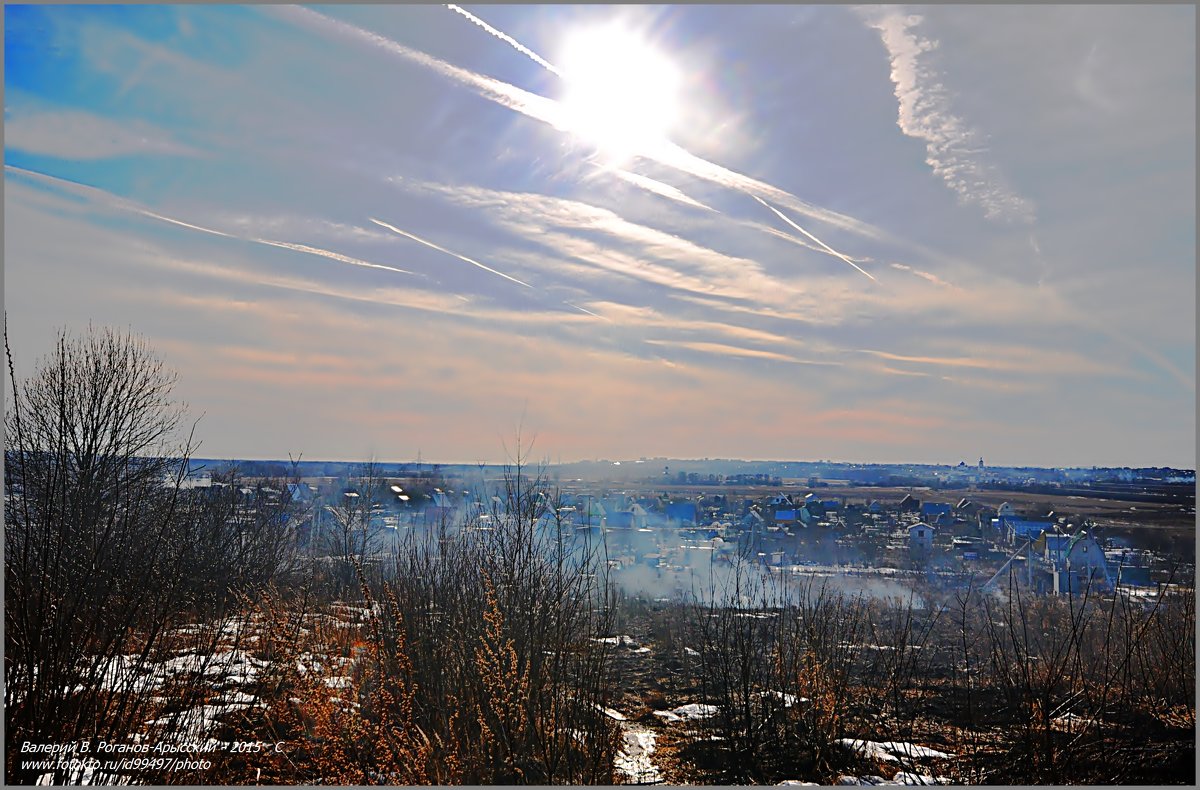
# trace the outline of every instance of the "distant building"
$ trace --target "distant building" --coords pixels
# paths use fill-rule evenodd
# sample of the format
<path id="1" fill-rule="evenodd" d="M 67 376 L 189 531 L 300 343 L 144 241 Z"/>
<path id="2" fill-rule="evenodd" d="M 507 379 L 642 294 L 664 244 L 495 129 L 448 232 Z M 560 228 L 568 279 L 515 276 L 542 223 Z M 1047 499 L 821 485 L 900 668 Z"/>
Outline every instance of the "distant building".
<path id="1" fill-rule="evenodd" d="M 1060 563 L 1065 559 L 1072 536 L 1056 532 L 1046 532 L 1037 542 L 1040 546 L 1035 545 L 1036 548 L 1041 548 L 1044 561 L 1054 563 Z"/>
<path id="2" fill-rule="evenodd" d="M 1089 589 L 1112 589 L 1112 580 L 1103 548 L 1087 533 L 1082 531 L 1072 535 L 1055 532 L 1046 534 L 1034 544 L 1034 548 L 1040 551 L 1042 563 L 1039 572 L 1038 589 L 1058 595 L 1083 593 Z"/>
<path id="3" fill-rule="evenodd" d="M 954 507 L 954 512 L 961 516 L 973 517 L 979 513 L 981 508 L 978 504 L 966 498 L 962 498 Z"/>
<path id="4" fill-rule="evenodd" d="M 1104 589 L 1111 587 L 1105 556 L 1102 548 L 1095 539 L 1086 532 L 1081 531 L 1069 539 L 1063 558 L 1057 591 L 1077 593 L 1082 592 L 1089 586 L 1099 586 Z"/>
<path id="5" fill-rule="evenodd" d="M 599 501 L 589 498 L 581 511 L 582 521 L 585 526 L 598 527 L 606 525 L 606 519 L 607 513 L 605 508 Z"/>
<path id="6" fill-rule="evenodd" d="M 929 519 L 933 519 L 943 515 L 948 516 L 952 513 L 952 508 L 949 503 L 933 502 L 924 502 L 921 506 L 920 511 L 923 518 Z"/>
<path id="7" fill-rule="evenodd" d="M 668 521 L 682 525 L 693 526 L 696 524 L 697 514 L 696 502 L 686 501 L 681 502 L 671 502 L 666 505 L 666 517 Z"/>
<path id="8" fill-rule="evenodd" d="M 794 525 L 798 520 L 798 513 L 796 509 L 780 509 L 775 511 L 774 518 L 774 523 L 779 526 L 787 526 Z"/>
<path id="9" fill-rule="evenodd" d="M 915 555 L 927 555 L 932 549 L 933 539 L 935 535 L 935 529 L 930 525 L 923 522 L 919 522 L 908 527 L 910 552 Z"/>
<path id="10" fill-rule="evenodd" d="M 1054 521 L 1042 520 L 1029 520 L 1020 518 L 1003 516 L 992 520 L 993 527 L 1011 546 L 1029 540 L 1036 540 L 1045 532 L 1053 531 L 1055 525 Z"/>
<path id="11" fill-rule="evenodd" d="M 306 504 L 312 502 L 316 493 L 308 483 L 288 483 L 287 488 L 291 502 Z"/>
<path id="12" fill-rule="evenodd" d="M 608 527 L 620 529 L 631 529 L 633 526 L 633 513 L 628 510 L 614 510 L 608 512 L 606 521 Z"/>

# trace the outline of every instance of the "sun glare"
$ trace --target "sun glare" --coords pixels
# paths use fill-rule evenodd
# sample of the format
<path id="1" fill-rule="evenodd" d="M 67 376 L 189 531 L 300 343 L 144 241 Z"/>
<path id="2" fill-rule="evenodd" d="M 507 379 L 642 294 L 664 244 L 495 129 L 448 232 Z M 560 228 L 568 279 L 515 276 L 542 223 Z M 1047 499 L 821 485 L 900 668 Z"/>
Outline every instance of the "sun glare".
<path id="1" fill-rule="evenodd" d="M 680 77 L 678 69 L 663 55 L 634 33 L 614 25 L 581 30 L 566 40 L 559 60 L 566 89 L 560 103 L 564 116 L 562 127 L 597 147 L 600 153 L 612 160 L 622 160 L 665 143 L 675 121 Z"/>

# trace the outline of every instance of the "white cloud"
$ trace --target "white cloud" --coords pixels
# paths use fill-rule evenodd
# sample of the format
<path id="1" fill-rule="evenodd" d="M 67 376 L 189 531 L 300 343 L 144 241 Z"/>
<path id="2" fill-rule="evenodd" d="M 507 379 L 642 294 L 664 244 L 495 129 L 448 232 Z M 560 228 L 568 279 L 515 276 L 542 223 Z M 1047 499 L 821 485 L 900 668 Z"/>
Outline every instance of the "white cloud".
<path id="1" fill-rule="evenodd" d="M 860 7 L 859 14 L 869 26 L 878 30 L 891 62 L 891 77 L 899 103 L 898 126 L 906 135 L 925 141 L 927 155 L 926 162 L 964 202 L 980 205 L 989 219 L 1028 223 L 1034 221 L 1035 211 L 1032 202 L 1014 191 L 995 167 L 982 156 L 986 149 L 982 134 L 954 112 L 949 92 L 929 60 L 929 53 L 937 49 L 938 42 L 921 36 L 915 30 L 924 17 L 904 14 L 900 7 Z"/>
<path id="2" fill-rule="evenodd" d="M 199 151 L 176 141 L 165 131 L 141 120 L 118 121 L 78 110 L 57 110 L 13 114 L 5 119 L 5 147 L 29 153 L 63 159 L 94 160 L 134 155 L 199 156 Z"/>

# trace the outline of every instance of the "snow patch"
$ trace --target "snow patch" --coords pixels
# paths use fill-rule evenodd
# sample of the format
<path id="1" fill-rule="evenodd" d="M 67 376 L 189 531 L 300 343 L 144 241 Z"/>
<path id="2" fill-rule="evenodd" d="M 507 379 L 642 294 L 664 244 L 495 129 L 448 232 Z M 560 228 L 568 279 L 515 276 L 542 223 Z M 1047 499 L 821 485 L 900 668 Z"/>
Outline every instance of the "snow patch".
<path id="1" fill-rule="evenodd" d="M 718 713 L 718 706 L 699 703 L 689 703 L 673 709 L 671 712 L 681 719 L 699 719 L 708 718 L 714 716 Z"/>
<path id="2" fill-rule="evenodd" d="M 859 752 L 866 756 L 886 762 L 899 762 L 903 760 L 926 759 L 951 759 L 953 755 L 926 747 L 906 742 L 879 742 L 844 738 L 836 741 L 842 745 Z"/>
<path id="3" fill-rule="evenodd" d="M 623 725 L 623 736 L 622 745 L 614 760 L 614 766 L 634 784 L 654 784 L 663 782 L 662 774 L 651 758 L 654 751 L 657 735 L 653 731 L 628 722 Z"/>
<path id="4" fill-rule="evenodd" d="M 607 716 L 617 721 L 628 721 L 627 717 L 618 711 L 596 704 L 596 708 L 602 712 Z"/>

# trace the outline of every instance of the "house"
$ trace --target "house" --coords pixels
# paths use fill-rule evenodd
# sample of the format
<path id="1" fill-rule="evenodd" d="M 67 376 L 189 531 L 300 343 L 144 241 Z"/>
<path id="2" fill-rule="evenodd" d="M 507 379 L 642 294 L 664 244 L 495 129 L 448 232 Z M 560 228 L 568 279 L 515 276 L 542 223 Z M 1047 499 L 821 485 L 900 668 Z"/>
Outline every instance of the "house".
<path id="1" fill-rule="evenodd" d="M 963 497 L 954 507 L 954 511 L 957 515 L 965 517 L 975 517 L 981 511 L 981 506 L 973 501 Z"/>
<path id="2" fill-rule="evenodd" d="M 774 516 L 774 524 L 781 526 L 787 526 L 794 525 L 798 520 L 798 514 L 796 509 L 780 509 L 775 511 Z"/>
<path id="3" fill-rule="evenodd" d="M 633 524 L 633 513 L 628 510 L 614 510 L 608 512 L 606 521 L 608 527 L 620 529 L 631 529 Z"/>
<path id="4" fill-rule="evenodd" d="M 740 522 L 741 530 L 748 532 L 762 532 L 765 528 L 764 519 L 759 511 L 755 509 L 749 509 Z"/>
<path id="5" fill-rule="evenodd" d="M 935 529 L 931 526 L 923 522 L 919 522 L 908 526 L 910 552 L 914 554 L 928 554 L 932 549 L 932 545 L 935 534 Z"/>
<path id="6" fill-rule="evenodd" d="M 1014 518 L 1018 515 L 1015 509 L 1008 501 L 1002 503 L 997 510 L 997 517 L 1003 518 L 1006 517 Z"/>
<path id="7" fill-rule="evenodd" d="M 1108 560 L 1101 546 L 1087 532 L 1081 531 L 1072 536 L 1055 531 L 1046 533 L 1032 545 L 1040 553 L 1043 560 L 1037 589 L 1058 595 L 1083 593 L 1090 589 L 1111 589 L 1113 575 L 1108 566 Z"/>
<path id="8" fill-rule="evenodd" d="M 759 552 L 759 546 L 766 529 L 766 525 L 761 513 L 754 509 L 750 509 L 740 522 L 741 533 L 739 537 L 739 551 L 742 556 L 751 556 Z"/>
<path id="9" fill-rule="evenodd" d="M 436 490 L 431 497 L 431 502 L 423 512 L 426 523 L 448 523 L 453 517 L 455 509 L 453 503 L 444 491 Z M 478 511 L 483 512 L 484 508 L 480 506 Z"/>
<path id="10" fill-rule="evenodd" d="M 697 507 L 695 502 L 689 501 L 671 502 L 666 505 L 666 517 L 668 521 L 682 525 L 693 526 L 696 524 L 697 514 Z"/>
<path id="11" fill-rule="evenodd" d="M 993 525 L 1011 546 L 1029 540 L 1037 540 L 1045 532 L 1052 531 L 1054 527 L 1054 522 L 1042 520 L 1030 520 L 1019 518 L 1003 516 L 993 520 Z"/>
<path id="12" fill-rule="evenodd" d="M 897 509 L 901 512 L 918 512 L 920 508 L 921 504 L 920 500 L 914 498 L 911 494 L 907 494 L 900 502 Z"/>
<path id="13" fill-rule="evenodd" d="M 1056 532 L 1046 532 L 1035 544 L 1035 549 L 1040 549 L 1044 560 L 1051 563 L 1061 563 L 1065 558 L 1071 536 Z"/>
<path id="14" fill-rule="evenodd" d="M 1082 593 L 1090 586 L 1100 586 L 1105 589 L 1112 586 L 1103 550 L 1096 540 L 1084 530 L 1069 538 L 1060 566 L 1056 566 L 1056 576 L 1055 591 L 1061 593 Z"/>
<path id="15" fill-rule="evenodd" d="M 291 502 L 306 504 L 312 502 L 316 493 L 308 483 L 288 483 L 287 488 Z"/>
<path id="16" fill-rule="evenodd" d="M 949 503 L 933 502 L 925 502 L 921 504 L 920 511 L 923 519 L 934 519 L 940 516 L 948 516 L 952 514 L 952 509 Z"/>
<path id="17" fill-rule="evenodd" d="M 596 527 L 605 526 L 607 513 L 604 507 L 600 502 L 589 497 L 581 510 L 581 517 L 584 525 Z"/>

